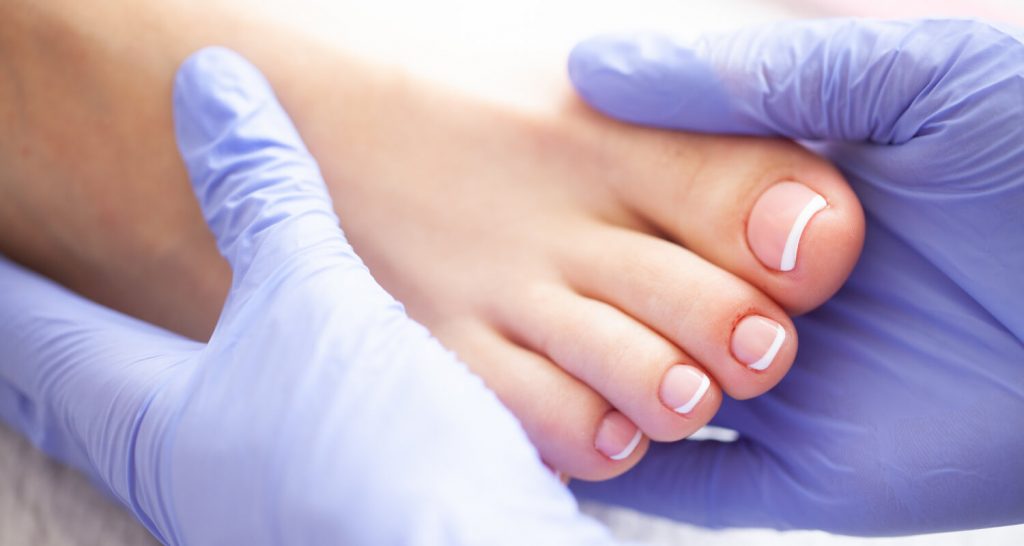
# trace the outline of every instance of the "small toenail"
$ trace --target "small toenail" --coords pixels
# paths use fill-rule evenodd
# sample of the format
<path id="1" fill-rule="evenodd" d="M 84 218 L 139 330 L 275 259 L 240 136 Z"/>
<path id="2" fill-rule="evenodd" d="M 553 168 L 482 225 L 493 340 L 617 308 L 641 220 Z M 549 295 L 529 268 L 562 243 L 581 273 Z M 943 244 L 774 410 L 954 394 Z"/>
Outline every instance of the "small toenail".
<path id="1" fill-rule="evenodd" d="M 759 316 L 748 316 L 739 322 L 732 335 L 731 349 L 735 357 L 751 369 L 760 371 L 770 366 L 786 339 L 786 330 L 775 321 Z"/>
<path id="2" fill-rule="evenodd" d="M 626 459 L 634 452 L 642 437 L 641 431 L 621 413 L 613 410 L 606 415 L 598 430 L 595 442 L 595 448 L 606 456 L 615 461 Z"/>
<path id="3" fill-rule="evenodd" d="M 662 380 L 660 391 L 661 402 L 677 413 L 684 414 L 690 413 L 702 399 L 710 387 L 710 380 L 706 375 L 694 367 L 686 365 L 675 365 L 669 368 Z"/>
<path id="4" fill-rule="evenodd" d="M 766 266 L 784 272 L 795 269 L 800 241 L 812 217 L 827 207 L 827 202 L 823 197 L 806 186 L 796 182 L 781 182 L 771 187 L 762 194 L 752 209 L 747 229 L 748 242 L 755 255 Z"/>

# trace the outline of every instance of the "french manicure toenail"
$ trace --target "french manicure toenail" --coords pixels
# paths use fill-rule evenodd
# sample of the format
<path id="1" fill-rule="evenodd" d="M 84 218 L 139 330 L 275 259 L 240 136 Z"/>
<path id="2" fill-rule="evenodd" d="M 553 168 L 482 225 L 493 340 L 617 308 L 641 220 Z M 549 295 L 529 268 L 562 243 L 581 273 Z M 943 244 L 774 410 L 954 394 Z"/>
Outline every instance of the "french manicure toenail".
<path id="1" fill-rule="evenodd" d="M 799 213 L 791 228 L 786 240 L 779 267 L 780 271 L 791 271 L 795 266 L 799 241 L 804 231 L 812 216 L 825 208 L 827 204 L 825 200 L 822 196 L 815 194 Z"/>
<path id="2" fill-rule="evenodd" d="M 627 418 L 622 413 L 613 410 L 607 414 L 598 429 L 595 441 L 595 448 L 609 458 L 616 461 L 628 458 L 636 449 L 642 438 L 642 432 Z"/>
<path id="3" fill-rule="evenodd" d="M 630 456 L 634 451 L 638 445 L 642 437 L 642 434 L 638 429 L 629 442 L 619 453 L 608 456 L 613 460 L 622 460 Z"/>
<path id="4" fill-rule="evenodd" d="M 660 389 L 660 395 L 662 403 L 677 413 L 684 414 L 690 413 L 703 398 L 710 387 L 710 380 L 706 375 L 694 367 L 686 365 L 673 365 L 664 375 Z"/>
<path id="5" fill-rule="evenodd" d="M 731 347 L 734 356 L 751 369 L 761 371 L 770 366 L 781 348 L 786 338 L 786 330 L 778 323 L 770 319 L 759 316 L 748 316 L 738 323 L 733 333 Z"/>
<path id="6" fill-rule="evenodd" d="M 766 190 L 754 205 L 748 222 L 747 235 L 750 246 L 757 257 L 766 266 L 785 272 L 793 270 L 796 264 L 800 242 L 813 216 L 827 207 L 827 201 L 820 195 L 801 183 L 793 182 L 780 182 Z"/>

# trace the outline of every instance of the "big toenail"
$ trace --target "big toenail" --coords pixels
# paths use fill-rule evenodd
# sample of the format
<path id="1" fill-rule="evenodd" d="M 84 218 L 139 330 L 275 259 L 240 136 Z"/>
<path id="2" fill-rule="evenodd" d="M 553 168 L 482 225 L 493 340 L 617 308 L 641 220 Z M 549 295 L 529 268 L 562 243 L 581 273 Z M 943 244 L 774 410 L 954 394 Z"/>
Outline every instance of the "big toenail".
<path id="1" fill-rule="evenodd" d="M 598 429 L 595 442 L 595 448 L 609 458 L 616 461 L 628 458 L 635 450 L 642 438 L 642 433 L 632 422 L 621 413 L 613 410 L 607 414 Z"/>
<path id="2" fill-rule="evenodd" d="M 762 194 L 753 207 L 747 226 L 747 236 L 750 247 L 759 260 L 766 266 L 784 272 L 793 270 L 796 264 L 798 247 L 802 237 L 812 217 L 827 206 L 826 200 L 820 195 L 801 183 L 793 182 L 780 182 L 771 187 Z"/>
<path id="3" fill-rule="evenodd" d="M 733 355 L 741 362 L 745 364 L 751 369 L 760 371 L 770 366 L 786 339 L 786 331 L 781 325 L 774 321 L 760 316 L 748 316 L 738 323 L 732 335 L 731 348 Z"/>
<path id="4" fill-rule="evenodd" d="M 687 414 L 691 412 L 705 395 L 710 386 L 710 380 L 706 375 L 694 367 L 686 365 L 675 365 L 669 368 L 662 380 L 660 391 L 660 397 L 663 404 L 680 414 Z"/>

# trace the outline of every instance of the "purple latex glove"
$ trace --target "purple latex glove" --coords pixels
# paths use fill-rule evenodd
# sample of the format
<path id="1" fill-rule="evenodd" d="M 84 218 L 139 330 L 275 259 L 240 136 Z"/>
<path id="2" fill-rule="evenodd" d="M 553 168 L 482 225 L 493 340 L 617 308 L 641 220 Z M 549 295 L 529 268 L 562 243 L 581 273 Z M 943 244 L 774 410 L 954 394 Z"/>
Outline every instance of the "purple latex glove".
<path id="1" fill-rule="evenodd" d="M 578 512 L 574 499 L 543 466 L 524 431 L 491 391 L 378 285 L 343 236 L 318 167 L 262 75 L 239 55 L 221 48 L 207 48 L 188 58 L 175 79 L 174 100 L 178 142 L 203 213 L 235 275 L 221 319 L 208 345 L 197 343 L 89 302 L 0 257 L 0 417 L 52 455 L 81 468 L 127 506 L 166 545 L 521 545 L 526 544 L 607 545 L 613 542 L 604 529 Z"/>
<path id="2" fill-rule="evenodd" d="M 734 429 L 741 435 L 736 443 L 690 442 L 654 446 L 638 468 L 609 483 L 576 483 L 577 494 L 711 527 L 814 528 L 849 534 L 900 534 L 1002 525 L 1024 521 L 1024 47 L 1021 32 L 979 22 L 934 20 L 907 22 L 831 20 L 786 23 L 703 39 L 689 48 L 659 35 L 600 37 L 580 43 L 570 56 L 569 72 L 582 97 L 599 110 L 626 121 L 694 131 L 783 136 L 804 141 L 839 165 L 864 204 L 868 223 L 864 254 L 846 286 L 822 308 L 796 321 L 801 336 L 798 359 L 787 377 L 771 393 L 746 402 L 727 400 L 714 424 Z"/>

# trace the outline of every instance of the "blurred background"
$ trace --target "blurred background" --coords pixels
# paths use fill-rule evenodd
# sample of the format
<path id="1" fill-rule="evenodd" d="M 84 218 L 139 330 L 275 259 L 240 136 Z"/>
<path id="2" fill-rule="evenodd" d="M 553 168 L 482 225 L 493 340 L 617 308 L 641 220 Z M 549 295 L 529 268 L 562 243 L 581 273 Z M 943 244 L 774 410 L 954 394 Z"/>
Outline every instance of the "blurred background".
<path id="1" fill-rule="evenodd" d="M 573 42 L 603 31 L 666 30 L 685 38 L 783 19 L 839 16 L 894 17 L 950 16 L 977 17 L 1024 25 L 1024 0 L 716 0 L 712 2 L 676 0 L 518 0 L 512 3 L 482 0 L 308 0 L 316 9 L 296 10 L 293 3 L 269 2 L 264 7 L 275 17 L 345 45 L 376 62 L 396 64 L 425 77 L 493 100 L 532 106 L 549 104 L 553 93 L 565 92 L 564 61 Z M 145 545 L 156 543 L 127 512 L 94 490 L 79 474 L 50 461 L 0 423 L 0 546 Z M 709 531 L 589 503 L 584 510 L 607 523 L 620 538 L 636 543 L 660 545 L 883 546 L 1016 546 L 1024 544 L 1024 526 L 902 538 L 865 539 L 833 536 L 818 532 L 780 532 L 761 530 Z"/>

